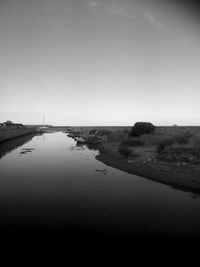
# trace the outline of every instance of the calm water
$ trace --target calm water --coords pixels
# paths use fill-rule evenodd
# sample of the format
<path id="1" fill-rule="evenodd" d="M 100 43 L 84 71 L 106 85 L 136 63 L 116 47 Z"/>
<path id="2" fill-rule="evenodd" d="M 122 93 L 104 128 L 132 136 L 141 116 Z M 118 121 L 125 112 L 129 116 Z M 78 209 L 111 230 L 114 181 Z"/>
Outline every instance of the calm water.
<path id="1" fill-rule="evenodd" d="M 62 132 L 38 136 L 28 136 L 0 145 L 0 231 L 9 231 L 13 229 L 26 229 L 60 231 L 65 231 L 71 233 L 95 233 L 117 236 L 123 236 L 162 237 L 169 237 L 200 238 L 200 198 L 190 193 L 183 192 L 161 184 L 111 168 L 96 160 L 97 151 L 90 150 L 85 147 L 76 147 L 75 141 Z"/>

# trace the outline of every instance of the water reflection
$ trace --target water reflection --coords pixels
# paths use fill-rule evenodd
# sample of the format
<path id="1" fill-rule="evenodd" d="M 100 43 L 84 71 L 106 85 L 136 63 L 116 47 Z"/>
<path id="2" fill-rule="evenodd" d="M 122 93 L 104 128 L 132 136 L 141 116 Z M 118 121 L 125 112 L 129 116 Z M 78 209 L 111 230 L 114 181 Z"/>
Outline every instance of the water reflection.
<path id="1" fill-rule="evenodd" d="M 32 138 L 36 135 L 34 134 L 30 134 L 28 135 L 27 135 L 10 140 L 3 143 L 0 143 L 0 158 L 4 157 L 6 154 L 14 150 L 20 146 L 21 146 L 32 140 Z"/>
<path id="2" fill-rule="evenodd" d="M 187 237 L 200 238 L 200 199 L 194 195 L 191 199 L 191 194 L 176 190 L 164 185 L 111 168 L 96 160 L 97 151 L 90 150 L 85 146 L 77 147 L 75 141 L 62 133 L 53 133 L 40 136 L 27 136 L 22 138 L 11 141 L 14 145 L 8 149 L 4 149 L 4 155 L 9 151 L 13 151 L 0 159 L 0 231 L 9 231 L 14 228 L 19 229 L 25 228 L 30 229 L 51 229 L 76 234 L 84 233 L 93 235 L 105 233 L 107 235 L 124 236 L 167 237 Z M 19 156 L 22 151 L 24 155 Z"/>
<path id="3" fill-rule="evenodd" d="M 20 154 L 22 154 L 20 155 L 30 153 L 34 151 L 36 149 L 34 148 L 25 148 L 21 149 L 21 150 Z"/>

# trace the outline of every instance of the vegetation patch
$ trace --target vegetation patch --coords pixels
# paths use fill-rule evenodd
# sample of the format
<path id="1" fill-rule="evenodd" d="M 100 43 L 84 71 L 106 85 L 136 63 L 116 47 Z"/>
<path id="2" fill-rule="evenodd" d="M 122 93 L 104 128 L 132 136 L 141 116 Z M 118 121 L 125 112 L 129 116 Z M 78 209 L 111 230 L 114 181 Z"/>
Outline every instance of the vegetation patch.
<path id="1" fill-rule="evenodd" d="M 175 139 L 173 138 L 167 138 L 169 139 L 165 139 L 157 142 L 157 147 L 158 153 L 159 153 L 163 152 L 166 148 L 167 147 L 171 146 L 175 143 Z"/>
<path id="2" fill-rule="evenodd" d="M 123 158 L 128 158 L 131 154 L 132 153 L 131 149 L 126 147 L 127 146 L 120 146 L 118 150 L 119 153 L 125 157 Z"/>
<path id="3" fill-rule="evenodd" d="M 91 129 L 89 132 L 90 135 L 95 135 L 97 131 L 97 129 Z"/>
<path id="4" fill-rule="evenodd" d="M 135 147 L 140 146 L 144 146 L 144 141 L 140 139 L 136 138 L 132 139 L 131 137 L 130 139 L 122 141 L 121 145 L 126 146 L 130 146 Z"/>
<path id="5" fill-rule="evenodd" d="M 94 150 L 98 149 L 99 145 L 100 145 L 101 141 L 97 136 L 89 136 L 86 140 L 85 144 L 86 143 L 88 148 L 90 149 L 94 149 Z"/>
<path id="6" fill-rule="evenodd" d="M 99 136 L 109 135 L 111 132 L 112 131 L 106 130 L 102 130 L 104 129 L 100 130 L 97 130 L 95 134 Z"/>
<path id="7" fill-rule="evenodd" d="M 138 137 L 144 134 L 147 134 L 154 133 L 155 129 L 155 127 L 152 123 L 148 122 L 136 122 L 132 128 L 130 135 L 130 136 L 134 136 Z"/>
<path id="8" fill-rule="evenodd" d="M 160 153 L 159 158 L 161 160 L 169 162 L 173 162 L 177 163 L 178 162 L 194 164 L 199 164 L 200 162 L 200 148 L 183 146 L 179 145 L 174 145 L 176 146 L 167 147 Z"/>
<path id="9" fill-rule="evenodd" d="M 200 162 L 200 142 L 197 141 L 200 139 L 194 139 L 191 134 L 187 133 L 183 133 L 176 136 L 175 137 L 163 140 L 157 144 L 157 149 L 159 154 L 158 159 L 164 161 L 177 163 L 178 162 L 182 163 L 199 164 Z"/>
<path id="10" fill-rule="evenodd" d="M 183 133 L 181 134 L 180 134 L 176 136 L 175 135 L 175 139 L 176 143 L 183 145 L 184 145 L 188 144 L 189 140 L 190 139 L 192 135 L 189 133 Z"/>

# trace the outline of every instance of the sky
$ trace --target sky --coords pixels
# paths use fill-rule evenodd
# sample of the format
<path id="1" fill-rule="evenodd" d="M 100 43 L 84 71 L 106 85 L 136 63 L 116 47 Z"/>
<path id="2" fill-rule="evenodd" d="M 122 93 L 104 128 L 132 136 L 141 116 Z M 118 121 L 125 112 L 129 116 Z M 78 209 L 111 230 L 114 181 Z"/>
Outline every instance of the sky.
<path id="1" fill-rule="evenodd" d="M 132 125 L 137 121 L 149 121 L 157 125 L 200 125 L 200 107 L 199 103 L 200 95 L 200 57 L 199 6 L 196 1 L 148 0 L 0 0 L 0 107 L 0 121 L 10 120 L 26 124 L 42 124 L 44 113 L 46 123 L 57 125 Z"/>

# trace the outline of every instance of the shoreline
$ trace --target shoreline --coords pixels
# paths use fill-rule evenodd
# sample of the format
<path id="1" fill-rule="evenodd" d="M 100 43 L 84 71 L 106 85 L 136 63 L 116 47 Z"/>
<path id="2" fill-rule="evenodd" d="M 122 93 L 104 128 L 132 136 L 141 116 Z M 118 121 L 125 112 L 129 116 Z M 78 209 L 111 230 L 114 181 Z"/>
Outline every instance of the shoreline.
<path id="1" fill-rule="evenodd" d="M 36 128 L 34 127 L 23 127 L 19 128 L 13 127 L 7 127 L 0 129 L 0 143 L 3 143 L 20 137 L 32 134 L 36 132 Z"/>
<path id="2" fill-rule="evenodd" d="M 195 170 L 191 170 L 185 173 L 183 169 L 181 173 L 176 170 L 170 171 L 157 168 L 158 163 L 151 164 L 151 167 L 145 163 L 141 161 L 135 161 L 130 163 L 125 159 L 123 159 L 115 155 L 115 153 L 109 152 L 105 152 L 100 149 L 100 154 L 96 156 L 96 159 L 100 161 L 106 165 L 126 172 L 130 174 L 136 175 L 150 180 L 164 184 L 183 191 L 189 192 L 200 195 L 200 171 Z"/>
<path id="3" fill-rule="evenodd" d="M 129 150 L 133 148 L 131 155 L 126 157 L 119 153 L 120 143 L 124 140 L 131 141 L 127 136 L 127 129 L 119 128 L 114 130 L 111 128 L 102 128 L 100 127 L 93 133 L 89 132 L 95 128 L 86 129 L 85 127 L 79 128 L 72 127 L 71 129 L 67 131 L 69 137 L 73 138 L 79 145 L 85 145 L 90 149 L 98 149 L 99 153 L 96 157 L 96 159 L 109 166 L 126 172 L 135 175 L 170 186 L 176 189 L 200 195 L 200 164 L 192 164 L 191 162 L 183 163 L 176 161 L 167 162 L 167 161 L 158 159 L 156 152 L 151 150 L 148 146 L 149 139 L 150 140 L 154 138 L 154 142 L 161 137 L 168 138 L 175 136 L 174 133 L 170 135 L 166 133 L 174 130 L 174 127 L 158 128 L 156 134 L 151 136 L 150 135 L 146 136 L 147 143 L 141 147 L 139 147 L 140 152 L 137 147 L 132 147 L 128 144 L 125 148 Z M 200 127 L 197 127 L 195 136 L 199 136 Z M 134 151 L 136 152 L 136 156 L 134 156 Z M 179 132 L 183 132 L 181 128 Z"/>

